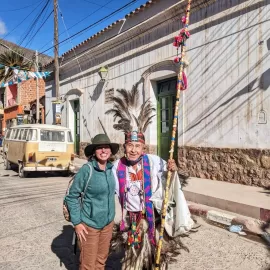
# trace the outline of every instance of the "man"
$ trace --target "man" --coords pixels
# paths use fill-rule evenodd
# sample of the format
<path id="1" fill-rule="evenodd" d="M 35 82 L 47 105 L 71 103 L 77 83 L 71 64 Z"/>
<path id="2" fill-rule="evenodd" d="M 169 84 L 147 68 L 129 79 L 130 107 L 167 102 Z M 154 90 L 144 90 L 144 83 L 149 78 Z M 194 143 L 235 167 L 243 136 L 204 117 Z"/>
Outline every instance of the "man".
<path id="1" fill-rule="evenodd" d="M 160 210 L 163 198 L 166 175 L 166 171 L 169 170 L 173 172 L 177 172 L 177 167 L 174 160 L 169 160 L 168 164 L 158 156 L 144 153 L 145 145 L 145 138 L 142 132 L 134 131 L 125 133 L 125 142 L 124 146 L 125 152 L 125 156 L 115 162 L 113 170 L 116 180 L 116 192 L 120 200 L 122 215 L 122 219 L 120 225 L 120 230 L 122 233 L 122 237 L 126 242 L 126 252 L 124 262 L 124 269 L 147 269 L 154 264 L 154 259 L 155 247 L 157 243 L 156 218 L 160 217 Z M 159 208 L 153 201 L 159 201 Z M 189 225 L 193 225 L 193 222 L 188 221 Z M 113 241 L 112 245 L 116 244 Z"/>

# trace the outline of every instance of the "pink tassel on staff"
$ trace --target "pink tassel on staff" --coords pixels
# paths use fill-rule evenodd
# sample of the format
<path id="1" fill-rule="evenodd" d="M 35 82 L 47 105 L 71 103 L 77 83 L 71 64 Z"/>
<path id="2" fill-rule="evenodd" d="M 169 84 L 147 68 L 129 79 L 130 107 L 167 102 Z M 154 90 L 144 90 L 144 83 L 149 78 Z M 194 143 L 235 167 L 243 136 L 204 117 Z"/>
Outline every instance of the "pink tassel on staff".
<path id="1" fill-rule="evenodd" d="M 125 229 L 125 223 L 123 219 L 120 223 L 120 231 L 124 231 Z"/>

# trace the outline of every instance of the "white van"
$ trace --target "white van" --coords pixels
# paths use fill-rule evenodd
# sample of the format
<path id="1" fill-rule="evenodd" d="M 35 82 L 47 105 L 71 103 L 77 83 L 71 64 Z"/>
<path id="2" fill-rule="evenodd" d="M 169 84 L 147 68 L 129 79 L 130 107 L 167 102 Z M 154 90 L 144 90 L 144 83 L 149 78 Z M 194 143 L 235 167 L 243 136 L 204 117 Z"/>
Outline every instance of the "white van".
<path id="1" fill-rule="evenodd" d="M 28 124 L 11 127 L 7 130 L 3 145 L 3 153 L 5 169 L 10 169 L 11 164 L 15 164 L 19 166 L 19 177 L 27 177 L 28 172 L 39 171 L 59 171 L 64 173 L 62 174 L 67 174 L 73 164 L 74 156 L 74 145 L 70 129 L 61 126 L 41 124 Z"/>

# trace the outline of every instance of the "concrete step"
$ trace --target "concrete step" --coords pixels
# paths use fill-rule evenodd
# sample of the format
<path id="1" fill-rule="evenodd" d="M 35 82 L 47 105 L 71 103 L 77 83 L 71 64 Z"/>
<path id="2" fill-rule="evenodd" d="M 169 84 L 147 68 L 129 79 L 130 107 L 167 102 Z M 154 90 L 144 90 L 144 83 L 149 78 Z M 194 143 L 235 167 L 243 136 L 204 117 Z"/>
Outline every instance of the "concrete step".
<path id="1" fill-rule="evenodd" d="M 262 188 L 231 183 L 206 179 L 192 177 L 188 179 L 188 185 L 183 188 L 186 200 L 196 203 L 216 208 L 261 220 L 266 221 L 270 219 L 270 190 L 266 190 Z"/>

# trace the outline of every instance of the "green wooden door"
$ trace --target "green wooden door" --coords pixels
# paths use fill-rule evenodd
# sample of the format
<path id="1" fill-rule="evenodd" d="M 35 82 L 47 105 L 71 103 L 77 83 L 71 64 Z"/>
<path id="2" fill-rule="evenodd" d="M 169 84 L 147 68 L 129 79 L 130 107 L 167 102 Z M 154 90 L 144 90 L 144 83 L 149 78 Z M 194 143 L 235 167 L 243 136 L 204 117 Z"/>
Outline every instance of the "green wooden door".
<path id="1" fill-rule="evenodd" d="M 79 155 L 80 151 L 80 105 L 79 100 L 74 100 L 74 133 L 75 138 L 74 139 L 74 148 L 75 153 Z"/>
<path id="2" fill-rule="evenodd" d="M 162 81 L 158 83 L 158 155 L 166 161 L 169 157 L 169 151 L 171 142 L 172 126 L 174 114 L 174 110 L 176 95 L 176 78 L 173 79 Z M 175 148 L 174 156 L 176 159 L 177 153 L 177 137 L 176 135 Z"/>

